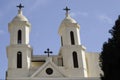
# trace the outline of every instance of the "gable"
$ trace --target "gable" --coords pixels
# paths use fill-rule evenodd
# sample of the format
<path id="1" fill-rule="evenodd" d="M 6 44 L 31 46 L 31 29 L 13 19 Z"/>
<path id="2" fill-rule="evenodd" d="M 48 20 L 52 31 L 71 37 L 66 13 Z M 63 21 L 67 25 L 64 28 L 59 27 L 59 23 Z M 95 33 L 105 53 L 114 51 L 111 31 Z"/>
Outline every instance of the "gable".
<path id="1" fill-rule="evenodd" d="M 62 73 L 60 69 L 62 68 L 60 68 L 51 61 L 53 60 L 48 59 L 48 61 L 37 70 L 31 77 L 34 78 L 45 78 L 43 77 L 48 78 L 52 77 L 50 78 L 55 77 L 57 78 L 58 77 L 65 77 L 65 74 L 64 76 L 63 71 Z"/>

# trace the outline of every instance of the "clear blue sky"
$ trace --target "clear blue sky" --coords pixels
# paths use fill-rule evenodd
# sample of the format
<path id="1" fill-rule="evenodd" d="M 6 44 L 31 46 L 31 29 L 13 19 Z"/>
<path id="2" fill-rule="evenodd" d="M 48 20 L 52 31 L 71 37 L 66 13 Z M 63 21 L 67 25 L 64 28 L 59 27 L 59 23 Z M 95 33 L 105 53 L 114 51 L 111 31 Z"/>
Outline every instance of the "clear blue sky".
<path id="1" fill-rule="evenodd" d="M 64 19 L 65 15 L 65 11 L 61 10 L 64 8 L 65 8 L 67 4 L 71 9 L 70 13 L 73 18 L 81 25 L 80 30 L 81 39 L 82 45 L 84 45 L 87 49 L 87 51 L 92 52 L 101 52 L 102 46 L 105 41 L 110 37 L 110 34 L 108 32 L 113 26 L 115 21 L 120 13 L 120 0 L 0 0 L 0 79 L 4 79 L 5 75 L 5 72 L 7 68 L 7 64 L 6 47 L 9 43 L 10 40 L 8 30 L 8 24 L 17 14 L 17 10 L 16 5 L 19 5 L 17 4 L 22 3 L 25 7 L 23 10 L 23 14 L 27 17 L 32 25 L 32 28 L 30 36 L 30 44 L 33 48 L 34 52 L 34 54 L 41 55 L 43 54 L 44 50 L 46 50 L 46 48 L 50 48 L 54 53 L 55 54 L 57 54 L 60 48 L 60 38 L 58 34 L 58 29 L 62 20 Z"/>

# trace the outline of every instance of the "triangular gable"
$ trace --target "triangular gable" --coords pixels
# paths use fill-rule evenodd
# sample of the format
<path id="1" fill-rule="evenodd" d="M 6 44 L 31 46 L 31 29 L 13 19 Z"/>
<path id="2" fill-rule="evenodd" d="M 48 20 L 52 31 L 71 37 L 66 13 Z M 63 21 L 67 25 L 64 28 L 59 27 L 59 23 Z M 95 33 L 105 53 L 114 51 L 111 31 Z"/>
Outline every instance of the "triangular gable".
<path id="1" fill-rule="evenodd" d="M 65 77 L 65 74 L 61 71 L 59 67 L 55 65 L 52 61 L 52 58 L 49 57 L 47 60 L 47 62 L 38 69 L 36 70 L 38 71 L 36 71 L 32 74 L 31 78 L 38 77 Z"/>

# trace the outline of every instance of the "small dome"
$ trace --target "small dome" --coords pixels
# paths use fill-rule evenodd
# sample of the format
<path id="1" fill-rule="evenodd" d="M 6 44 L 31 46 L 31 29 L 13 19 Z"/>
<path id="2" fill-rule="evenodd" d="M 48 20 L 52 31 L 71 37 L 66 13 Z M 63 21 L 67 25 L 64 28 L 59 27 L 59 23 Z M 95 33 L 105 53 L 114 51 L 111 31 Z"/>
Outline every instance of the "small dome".
<path id="1" fill-rule="evenodd" d="M 61 22 L 64 23 L 77 23 L 74 19 L 69 16 L 68 16 Z"/>
<path id="2" fill-rule="evenodd" d="M 11 21 L 28 21 L 28 19 L 24 16 L 20 14 L 19 14 Z"/>
<path id="3" fill-rule="evenodd" d="M 28 21 L 28 19 L 23 15 L 21 10 L 19 10 L 17 16 L 14 18 L 13 18 L 12 22 L 16 21 L 14 22 L 19 21 Z"/>

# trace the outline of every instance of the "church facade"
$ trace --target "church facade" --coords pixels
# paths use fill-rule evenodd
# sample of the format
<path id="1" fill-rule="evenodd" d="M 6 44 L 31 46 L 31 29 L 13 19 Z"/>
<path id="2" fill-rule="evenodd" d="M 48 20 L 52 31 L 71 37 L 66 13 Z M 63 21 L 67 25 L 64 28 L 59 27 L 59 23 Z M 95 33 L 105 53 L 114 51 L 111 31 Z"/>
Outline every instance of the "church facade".
<path id="1" fill-rule="evenodd" d="M 53 53 L 48 49 L 44 52 L 48 54 L 48 56 L 43 55 L 33 55 L 33 50 L 29 43 L 29 34 L 31 30 L 31 25 L 28 19 L 24 16 L 22 12 L 22 8 L 23 6 L 21 4 L 17 7 L 19 7 L 18 13 L 8 25 L 8 29 L 10 34 L 10 45 L 6 47 L 8 62 L 8 68 L 6 72 L 6 80 L 50 80 L 100 80 L 100 75 L 101 71 L 99 65 L 99 54 L 86 52 L 86 48 L 82 45 L 81 46 L 80 36 L 79 29 L 80 31 L 80 26 L 69 14 L 69 10 L 67 7 L 65 8 L 66 12 L 66 16 L 65 17 L 61 23 L 58 31 L 61 38 L 61 46 L 58 55 L 54 56 L 49 56 L 49 55 L 51 53 Z"/>

